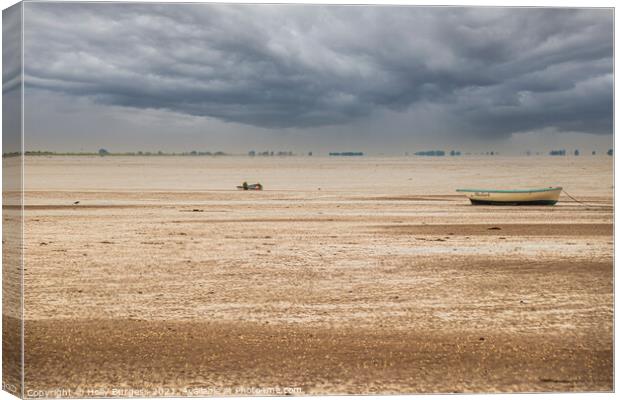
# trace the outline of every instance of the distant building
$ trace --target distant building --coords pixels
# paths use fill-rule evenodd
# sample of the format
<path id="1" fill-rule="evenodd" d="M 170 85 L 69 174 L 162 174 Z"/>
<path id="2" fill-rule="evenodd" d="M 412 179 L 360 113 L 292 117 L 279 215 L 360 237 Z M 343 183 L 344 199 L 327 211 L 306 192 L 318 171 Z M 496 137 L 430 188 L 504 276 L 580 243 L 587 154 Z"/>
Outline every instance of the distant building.
<path id="1" fill-rule="evenodd" d="M 563 149 L 561 150 L 551 150 L 549 153 L 549 155 L 554 156 L 564 156 L 566 155 L 566 151 Z"/>
<path id="2" fill-rule="evenodd" d="M 248 156 L 254 157 L 256 154 L 257 153 L 253 150 L 252 150 L 248 152 Z"/>

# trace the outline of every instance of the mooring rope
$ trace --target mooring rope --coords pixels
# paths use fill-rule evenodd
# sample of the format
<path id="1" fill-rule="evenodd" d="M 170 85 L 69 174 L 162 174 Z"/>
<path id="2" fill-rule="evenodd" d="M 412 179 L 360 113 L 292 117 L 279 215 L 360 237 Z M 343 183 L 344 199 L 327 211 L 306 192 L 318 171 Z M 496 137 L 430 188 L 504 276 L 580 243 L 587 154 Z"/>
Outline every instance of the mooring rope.
<path id="1" fill-rule="evenodd" d="M 568 193 L 566 190 L 562 189 L 562 192 L 571 199 L 576 202 L 587 207 L 595 207 L 604 208 L 607 206 L 603 205 L 595 205 L 586 203 L 577 199 Z"/>
<path id="2" fill-rule="evenodd" d="M 577 199 L 568 193 L 566 190 L 562 189 L 563 193 L 566 195 L 571 199 L 576 202 L 585 205 L 589 205 Z"/>

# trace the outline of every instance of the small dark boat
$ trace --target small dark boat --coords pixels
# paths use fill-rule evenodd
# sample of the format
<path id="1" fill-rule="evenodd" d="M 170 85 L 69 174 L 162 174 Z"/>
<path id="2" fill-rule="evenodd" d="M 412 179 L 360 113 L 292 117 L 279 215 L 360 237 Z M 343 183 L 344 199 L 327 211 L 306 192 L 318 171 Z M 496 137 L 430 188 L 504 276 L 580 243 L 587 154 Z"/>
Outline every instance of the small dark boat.
<path id="1" fill-rule="evenodd" d="M 242 190 L 252 190 L 259 191 L 263 190 L 263 186 L 259 183 L 253 184 L 247 184 L 245 181 L 241 186 L 237 186 L 237 189 Z"/>

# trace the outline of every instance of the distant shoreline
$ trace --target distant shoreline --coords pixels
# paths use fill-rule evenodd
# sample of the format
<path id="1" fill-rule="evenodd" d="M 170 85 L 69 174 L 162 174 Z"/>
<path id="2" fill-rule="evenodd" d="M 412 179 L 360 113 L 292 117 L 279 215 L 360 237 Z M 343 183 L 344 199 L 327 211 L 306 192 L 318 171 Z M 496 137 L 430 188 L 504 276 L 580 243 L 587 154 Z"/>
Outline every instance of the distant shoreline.
<path id="1" fill-rule="evenodd" d="M 276 152 L 269 154 L 227 153 L 222 151 L 210 152 L 200 152 L 196 151 L 188 152 L 131 152 L 63 152 L 41 151 L 25 151 L 24 156 L 66 156 L 131 157 L 220 157 L 224 156 L 233 157 L 264 158 L 283 157 L 301 157 L 308 158 L 317 157 L 340 158 L 379 157 L 396 157 L 419 158 L 455 158 L 473 156 L 495 157 L 499 156 L 522 157 L 572 157 L 613 156 L 613 149 L 606 151 L 600 151 L 577 154 L 552 150 L 548 152 L 542 152 L 502 153 L 495 151 L 467 152 L 449 152 L 427 151 L 413 153 L 409 152 L 402 154 L 383 154 L 351 153 L 346 152 L 342 153 L 329 152 L 323 153 L 306 153 Z M 22 152 L 7 152 L 2 154 L 3 158 L 22 156 Z"/>

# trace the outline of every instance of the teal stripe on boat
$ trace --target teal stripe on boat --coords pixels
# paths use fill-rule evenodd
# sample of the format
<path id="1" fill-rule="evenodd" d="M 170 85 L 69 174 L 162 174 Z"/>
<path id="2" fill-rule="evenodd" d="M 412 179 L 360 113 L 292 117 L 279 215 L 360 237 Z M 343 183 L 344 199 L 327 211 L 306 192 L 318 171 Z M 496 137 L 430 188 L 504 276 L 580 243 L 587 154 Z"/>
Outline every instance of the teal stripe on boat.
<path id="1" fill-rule="evenodd" d="M 501 190 L 479 189 L 457 189 L 456 192 L 475 192 L 498 193 L 525 193 L 544 192 L 562 190 L 562 187 L 550 187 L 552 188 L 534 189 L 527 189 L 505 190 Z"/>

